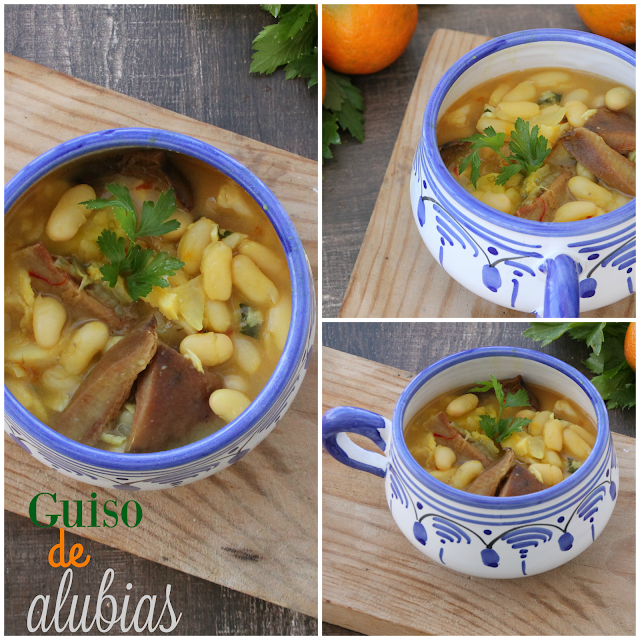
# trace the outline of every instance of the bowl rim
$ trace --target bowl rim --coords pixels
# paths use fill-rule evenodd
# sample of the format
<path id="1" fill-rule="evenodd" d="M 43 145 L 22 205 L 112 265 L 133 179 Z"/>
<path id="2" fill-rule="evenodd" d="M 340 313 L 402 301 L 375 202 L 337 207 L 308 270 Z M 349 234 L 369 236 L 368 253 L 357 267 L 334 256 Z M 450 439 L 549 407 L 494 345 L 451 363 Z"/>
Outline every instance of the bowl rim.
<path id="1" fill-rule="evenodd" d="M 161 452 L 133 454 L 109 452 L 76 442 L 41 422 L 19 403 L 5 385 L 5 413 L 31 436 L 57 453 L 85 464 L 106 469 L 127 472 L 157 471 L 181 466 L 201 460 L 236 442 L 264 417 L 281 394 L 304 354 L 309 324 L 312 320 L 312 283 L 303 246 L 291 220 L 281 204 L 268 187 L 246 167 L 224 152 L 207 143 L 174 131 L 135 127 L 104 130 L 86 134 L 59 144 L 36 158 L 19 171 L 5 186 L 5 215 L 24 191 L 50 172 L 64 164 L 88 154 L 128 147 L 152 147 L 177 152 L 200 160 L 220 171 L 243 187 L 264 211 L 277 233 L 286 256 L 290 273 L 292 304 L 292 321 L 285 345 L 275 369 L 266 384 L 247 409 L 237 418 L 214 433 L 191 444 Z"/>
<path id="2" fill-rule="evenodd" d="M 607 409 L 601 396 L 591 382 L 581 373 L 573 367 L 553 356 L 537 351 L 520 347 L 490 346 L 467 350 L 447 356 L 431 365 L 417 375 L 403 391 L 394 410 L 392 424 L 392 436 L 393 446 L 403 464 L 425 490 L 456 503 L 494 511 L 512 510 L 530 507 L 554 500 L 578 487 L 595 469 L 604 453 L 609 440 L 610 433 Z M 404 414 L 411 399 L 428 381 L 454 365 L 477 359 L 498 356 L 531 360 L 554 368 L 582 388 L 594 406 L 597 423 L 597 432 L 596 441 L 591 453 L 581 467 L 568 478 L 556 485 L 539 492 L 523 496 L 503 497 L 496 501 L 496 496 L 479 496 L 456 489 L 437 480 L 418 464 L 411 454 L 405 442 L 403 424 Z"/>
<path id="3" fill-rule="evenodd" d="M 515 32 L 494 38 L 465 54 L 445 71 L 432 93 L 426 106 L 423 119 L 421 145 L 424 141 L 424 152 L 434 180 L 457 205 L 485 221 L 508 230 L 534 236 L 553 237 L 578 236 L 602 231 L 633 220 L 635 216 L 635 198 L 611 213 L 586 220 L 560 223 L 541 222 L 523 219 L 493 209 L 472 196 L 455 181 L 446 168 L 439 152 L 436 137 L 436 127 L 439 109 L 445 96 L 463 72 L 489 55 L 512 47 L 543 41 L 559 41 L 585 45 L 611 54 L 636 68 L 636 54 L 629 48 L 603 37 L 586 32 L 563 29 L 548 29 L 544 28 Z"/>

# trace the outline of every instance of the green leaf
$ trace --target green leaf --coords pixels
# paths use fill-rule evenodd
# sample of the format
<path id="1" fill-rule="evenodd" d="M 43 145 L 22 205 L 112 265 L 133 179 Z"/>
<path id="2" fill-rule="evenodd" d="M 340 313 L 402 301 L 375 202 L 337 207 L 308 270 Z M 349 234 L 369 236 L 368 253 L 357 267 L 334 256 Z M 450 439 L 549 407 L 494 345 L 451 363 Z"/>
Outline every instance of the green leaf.
<path id="1" fill-rule="evenodd" d="M 518 390 L 515 394 L 508 393 L 505 400 L 503 388 L 501 384 L 492 374 L 489 381 L 476 382 L 474 387 L 470 389 L 470 393 L 482 393 L 487 392 L 493 389 L 499 404 L 499 410 L 498 417 L 494 418 L 486 414 L 480 415 L 479 425 L 488 437 L 492 438 L 496 442 L 502 442 L 514 433 L 519 431 L 531 421 L 529 419 L 516 417 L 510 418 L 502 418 L 502 412 L 504 408 L 511 407 L 516 407 L 529 406 L 530 402 L 526 390 L 522 389 Z"/>
<path id="2" fill-rule="evenodd" d="M 276 5 L 261 5 L 261 8 L 266 11 L 270 13 L 274 18 L 278 18 L 279 17 L 282 5 L 278 4 Z"/>
<path id="3" fill-rule="evenodd" d="M 496 133 L 493 127 L 487 127 L 482 134 L 477 133 L 467 138 L 460 139 L 464 142 L 471 142 L 470 155 L 463 159 L 458 167 L 461 174 L 471 162 L 472 169 L 470 179 L 473 184 L 477 189 L 477 181 L 480 177 L 479 171 L 481 162 L 478 151 L 482 148 L 490 148 L 510 164 L 501 168 L 496 184 L 503 185 L 512 177 L 523 170 L 528 175 L 542 166 L 542 162 L 550 152 L 546 138 L 538 136 L 539 126 L 535 125 L 530 132 L 528 122 L 519 117 L 510 135 L 509 149 L 513 153 L 507 157 L 502 154 L 501 149 L 504 144 L 505 133 Z"/>
<path id="4" fill-rule="evenodd" d="M 308 86 L 311 87 L 318 83 L 318 51 L 316 46 L 312 53 L 304 55 L 288 63 L 285 67 L 285 79 L 292 79 L 298 77 L 309 78 Z"/>
<path id="5" fill-rule="evenodd" d="M 332 80 L 332 91 L 329 101 L 325 95 L 324 107 L 334 112 L 337 116 L 339 125 L 343 130 L 347 131 L 360 142 L 364 142 L 364 118 L 363 114 L 364 106 L 361 91 L 353 85 L 348 77 L 337 74 L 327 71 L 327 75 L 331 74 Z M 334 104 L 340 104 L 340 108 L 334 108 Z M 327 95 L 330 89 L 327 85 Z"/>
<path id="6" fill-rule="evenodd" d="M 317 36 L 318 18 L 315 7 L 311 4 L 293 4 L 288 12 L 283 14 L 280 23 L 280 28 L 279 37 L 283 40 L 292 40 L 301 32 L 306 28 L 307 24 L 311 24 L 315 25 Z"/>
<path id="7" fill-rule="evenodd" d="M 542 347 L 546 346 L 567 332 L 571 326 L 571 323 L 558 323 L 536 322 L 531 324 L 530 328 L 523 332 L 523 336 L 527 337 L 535 341 L 542 341 Z"/>
<path id="8" fill-rule="evenodd" d="M 240 304 L 241 317 L 240 326 L 240 333 L 248 336 L 257 339 L 259 335 L 259 328 L 262 321 L 262 316 L 259 311 L 255 311 L 248 305 L 244 304 Z"/>
<path id="9" fill-rule="evenodd" d="M 169 220 L 170 216 L 174 213 L 177 208 L 173 189 L 170 189 L 160 195 L 155 205 L 153 202 L 144 202 L 140 219 L 140 226 L 136 234 L 136 238 L 151 236 L 160 236 L 180 228 L 180 223 L 176 220 Z"/>
<path id="10" fill-rule="evenodd" d="M 515 125 L 515 130 L 511 132 L 511 140 L 509 144 L 510 149 L 514 155 L 517 162 L 523 165 L 528 175 L 541 167 L 544 160 L 550 152 L 547 139 L 538 134 L 540 126 L 536 125 L 530 130 L 530 123 L 521 118 L 517 118 Z"/>
<path id="11" fill-rule="evenodd" d="M 104 280 L 114 289 L 120 275 L 126 279 L 129 296 L 135 301 L 151 292 L 152 286 L 167 287 L 166 276 L 174 275 L 185 264 L 165 252 L 155 252 L 151 249 L 144 249 L 134 241 L 139 237 L 163 235 L 178 228 L 179 221 L 166 219 L 174 213 L 176 207 L 173 189 L 163 192 L 156 203 L 144 201 L 141 214 L 139 229 L 136 230 L 137 217 L 128 188 L 115 185 L 108 185 L 108 190 L 115 196 L 115 200 L 108 200 L 110 207 L 114 201 L 125 206 L 115 208 L 118 221 L 132 242 L 127 246 L 125 238 L 118 236 L 113 230 L 104 229 L 97 241 L 98 246 L 110 263 L 99 268 Z M 129 205 L 133 210 L 133 216 L 128 209 Z"/>
<path id="12" fill-rule="evenodd" d="M 323 158 L 329 159 L 333 157 L 330 148 L 330 144 L 341 144 L 340 137 L 338 131 L 338 123 L 337 116 L 329 111 L 323 108 L 322 113 L 322 152 Z"/>
<path id="13" fill-rule="evenodd" d="M 304 55 L 311 53 L 317 42 L 317 18 L 314 13 L 309 21 L 293 38 L 287 39 L 286 34 L 288 30 L 287 25 L 278 24 L 266 26 L 253 41 L 253 48 L 255 52 L 252 57 L 250 72 L 271 74 L 280 66 L 284 65 Z"/>
<path id="14" fill-rule="evenodd" d="M 173 275 L 185 264 L 165 252 L 158 252 L 154 254 L 153 250 L 147 249 L 143 250 L 137 245 L 133 245 L 133 249 L 138 248 L 130 264 L 131 273 L 126 277 L 128 292 L 134 301 L 149 294 L 154 286 L 165 288 L 169 286 L 166 277 Z"/>
<path id="15" fill-rule="evenodd" d="M 596 375 L 592 380 L 593 384 L 606 402 L 609 409 L 620 407 L 625 408 L 635 406 L 635 373 L 630 369 L 624 354 L 624 340 L 629 323 L 610 322 L 606 323 L 588 322 L 577 322 L 573 323 L 535 323 L 522 334 L 535 340 L 544 340 L 543 347 L 567 331 L 572 338 L 586 343 L 593 350 L 583 364 Z"/>

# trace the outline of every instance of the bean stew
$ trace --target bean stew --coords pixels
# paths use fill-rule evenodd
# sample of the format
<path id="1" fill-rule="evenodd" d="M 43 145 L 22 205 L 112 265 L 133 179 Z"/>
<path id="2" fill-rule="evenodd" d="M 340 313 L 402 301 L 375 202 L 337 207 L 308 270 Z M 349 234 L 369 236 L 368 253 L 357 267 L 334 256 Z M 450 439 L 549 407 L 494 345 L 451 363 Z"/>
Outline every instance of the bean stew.
<path id="1" fill-rule="evenodd" d="M 186 445 L 213 433 L 242 413 L 261 391 L 276 367 L 287 338 L 291 316 L 291 288 L 286 257 L 276 232 L 262 209 L 237 183 L 203 162 L 177 153 L 151 149 L 129 149 L 92 155 L 51 172 L 20 197 L 5 218 L 5 381 L 14 397 L 39 420 L 76 441 L 105 450 L 134 453 L 155 452 Z"/>
<path id="2" fill-rule="evenodd" d="M 487 382 L 459 388 L 430 402 L 413 417 L 405 428 L 405 441 L 416 462 L 435 478 L 455 488 L 479 495 L 504 497 L 530 494 L 558 484 L 579 468 L 591 453 L 597 434 L 596 427 L 584 411 L 573 402 L 546 388 L 527 383 L 519 376 L 509 380 L 498 381 L 494 378 Z"/>
<path id="3" fill-rule="evenodd" d="M 622 206 L 635 197 L 636 155 L 635 92 L 604 77 L 566 69 L 534 69 L 510 73 L 481 83 L 452 104 L 437 122 L 437 137 L 442 159 L 456 181 L 474 197 L 499 211 L 525 219 L 544 222 L 565 222 L 586 219 L 605 214 Z"/>

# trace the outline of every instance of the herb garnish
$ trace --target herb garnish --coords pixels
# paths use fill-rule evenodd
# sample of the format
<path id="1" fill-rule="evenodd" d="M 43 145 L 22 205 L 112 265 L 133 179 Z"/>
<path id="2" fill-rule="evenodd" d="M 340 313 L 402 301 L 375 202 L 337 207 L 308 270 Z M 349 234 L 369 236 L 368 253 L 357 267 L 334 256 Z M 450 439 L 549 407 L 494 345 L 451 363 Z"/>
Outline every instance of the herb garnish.
<path id="1" fill-rule="evenodd" d="M 496 185 L 503 185 L 516 174 L 522 172 L 527 176 L 541 167 L 544 160 L 550 152 L 547 139 L 543 135 L 538 135 L 540 126 L 536 125 L 530 130 L 530 123 L 518 117 L 515 124 L 515 129 L 511 133 L 511 140 L 508 146 L 512 153 L 508 156 L 503 155 L 500 150 L 504 144 L 505 132 L 497 133 L 492 127 L 488 127 L 484 130 L 484 134 L 475 134 L 460 141 L 471 142 L 471 154 L 462 160 L 459 167 L 459 173 L 463 172 L 471 162 L 472 169 L 470 179 L 476 189 L 477 182 L 480 177 L 481 160 L 479 154 L 480 148 L 490 148 L 509 164 L 501 169 L 495 181 Z"/>
<path id="2" fill-rule="evenodd" d="M 527 393 L 525 389 L 520 389 L 514 394 L 508 393 L 505 398 L 501 383 L 491 374 L 489 381 L 475 382 L 477 386 L 470 390 L 470 393 L 479 392 L 486 392 L 493 389 L 499 404 L 499 410 L 497 419 L 485 414 L 480 415 L 480 426 L 487 436 L 499 443 L 505 440 L 514 433 L 522 431 L 522 428 L 528 424 L 530 420 L 526 418 L 515 417 L 511 418 L 502 418 L 502 412 L 504 408 L 529 406 L 530 402 Z"/>
<path id="3" fill-rule="evenodd" d="M 240 333 L 256 339 L 258 338 L 259 327 L 263 320 L 261 312 L 253 310 L 249 305 L 244 304 L 240 304 L 241 319 L 240 324 Z"/>
<path id="4" fill-rule="evenodd" d="M 163 235 L 179 228 L 180 222 L 168 219 L 177 210 L 173 188 L 162 193 L 155 204 L 149 201 L 144 202 L 139 218 L 128 188 L 111 182 L 106 187 L 107 191 L 113 195 L 113 199 L 97 199 L 81 203 L 89 209 L 101 209 L 107 207 L 113 207 L 116 218 L 130 242 L 108 229 L 104 229 L 97 241 L 98 246 L 110 263 L 99 268 L 104 280 L 113 289 L 116 285 L 119 274 L 125 278 L 129 295 L 135 301 L 149 294 L 153 286 L 168 287 L 167 276 L 173 276 L 185 264 L 166 252 L 144 249 L 135 242 L 138 238 L 150 236 Z"/>

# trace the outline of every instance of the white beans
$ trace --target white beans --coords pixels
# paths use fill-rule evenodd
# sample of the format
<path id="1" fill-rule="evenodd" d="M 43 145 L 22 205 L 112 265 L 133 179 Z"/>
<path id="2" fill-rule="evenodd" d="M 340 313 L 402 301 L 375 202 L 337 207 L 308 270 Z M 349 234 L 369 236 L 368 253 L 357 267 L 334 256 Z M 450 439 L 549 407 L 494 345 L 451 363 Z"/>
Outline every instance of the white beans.
<path id="1" fill-rule="evenodd" d="M 211 234 L 215 229 L 216 225 L 210 220 L 204 217 L 189 226 L 180 241 L 178 248 L 178 258 L 185 263 L 183 270 L 187 275 L 194 276 L 199 272 L 203 253 L 205 249 L 211 242 Z"/>
<path id="2" fill-rule="evenodd" d="M 46 370 L 42 375 L 41 380 L 42 384 L 47 390 L 58 393 L 72 394 L 80 384 L 82 378 L 69 374 L 62 366 L 58 365 Z"/>
<path id="3" fill-rule="evenodd" d="M 554 218 L 553 222 L 564 222 L 582 220 L 587 218 L 594 217 L 598 214 L 596 205 L 592 202 L 579 200 L 566 203 L 557 209 Z"/>
<path id="4" fill-rule="evenodd" d="M 70 341 L 63 351 L 60 357 L 60 364 L 70 373 L 74 375 L 79 375 L 85 372 L 94 357 L 105 348 L 109 338 L 109 331 L 106 325 L 101 322 L 93 321 L 85 324 L 75 331 Z"/>
<path id="5" fill-rule="evenodd" d="M 447 471 L 453 467 L 457 459 L 455 452 L 449 447 L 438 445 L 436 447 L 434 459 L 436 467 L 440 470 Z"/>
<path id="6" fill-rule="evenodd" d="M 493 91 L 489 99 L 489 104 L 496 107 L 501 102 L 503 102 L 505 95 L 512 90 L 512 86 L 504 83 L 500 83 Z"/>
<path id="7" fill-rule="evenodd" d="M 604 210 L 613 198 L 612 193 L 606 189 L 596 184 L 584 176 L 574 176 L 568 182 L 568 188 L 570 192 L 576 199 L 591 202 Z"/>
<path id="8" fill-rule="evenodd" d="M 85 223 L 87 215 L 92 211 L 78 203 L 95 199 L 96 195 L 94 190 L 90 185 L 82 184 L 71 188 L 63 194 L 50 216 L 47 224 L 46 231 L 49 238 L 55 242 L 60 242 L 69 240 L 74 237 L 80 228 Z"/>
<path id="9" fill-rule="evenodd" d="M 205 302 L 204 321 L 204 327 L 209 330 L 219 333 L 225 333 L 231 324 L 231 313 L 226 303 L 218 300 L 208 300 Z"/>
<path id="10" fill-rule="evenodd" d="M 537 463 L 529 465 L 529 469 L 532 473 L 536 470 L 542 478 L 543 483 L 549 487 L 556 485 L 563 480 L 563 475 L 561 470 L 559 467 L 548 464 Z"/>
<path id="11" fill-rule="evenodd" d="M 576 162 L 576 171 L 578 175 L 586 178 L 595 183 L 596 178 L 594 174 L 579 162 Z"/>
<path id="12" fill-rule="evenodd" d="M 544 462 L 562 469 L 564 468 L 565 464 L 563 460 L 559 454 L 555 451 L 547 449 L 544 456 L 543 460 Z"/>
<path id="13" fill-rule="evenodd" d="M 5 360 L 8 362 L 19 363 L 34 369 L 41 369 L 54 363 L 58 357 L 60 352 L 60 344 L 51 349 L 45 349 L 32 342 L 25 343 L 27 344 L 11 345 L 5 345 Z"/>
<path id="14" fill-rule="evenodd" d="M 486 204 L 486 205 L 508 214 L 512 208 L 512 202 L 508 195 L 504 194 L 505 193 L 480 192 L 478 194 L 480 200 Z"/>
<path id="15" fill-rule="evenodd" d="M 161 236 L 164 240 L 172 241 L 181 238 L 186 233 L 188 226 L 193 223 L 193 216 L 189 213 L 178 209 L 170 218 L 170 220 L 177 220 L 181 225 L 175 230 Z"/>
<path id="16" fill-rule="evenodd" d="M 564 399 L 559 399 L 554 405 L 554 414 L 557 419 L 571 421 L 571 422 L 579 420 L 579 415 L 576 411 L 572 404 L 568 400 Z"/>
<path id="17" fill-rule="evenodd" d="M 43 297 L 39 295 L 35 300 L 33 311 L 33 328 L 35 340 L 38 345 L 45 348 L 50 348 L 57 344 L 59 340 L 67 318 L 67 313 L 63 303 L 52 297 Z"/>
<path id="18" fill-rule="evenodd" d="M 596 96 L 592 99 L 590 107 L 593 108 L 599 108 L 605 106 L 605 96 L 601 94 L 597 95 L 599 96 Z"/>
<path id="19" fill-rule="evenodd" d="M 180 350 L 181 354 L 186 355 L 187 351 L 191 351 L 199 358 L 203 365 L 208 367 L 217 365 L 227 361 L 233 354 L 233 344 L 230 338 L 224 334 L 210 332 L 206 333 L 198 333 L 185 337 L 180 344 Z"/>
<path id="20" fill-rule="evenodd" d="M 482 463 L 476 460 L 471 460 L 464 463 L 456 470 L 451 479 L 451 484 L 458 489 L 465 489 L 484 469 Z"/>
<path id="21" fill-rule="evenodd" d="M 245 216 L 249 217 L 253 215 L 252 208 L 249 203 L 250 197 L 239 185 L 233 182 L 223 184 L 216 198 L 217 205 L 224 208 L 229 208 L 241 216 Z"/>
<path id="22" fill-rule="evenodd" d="M 255 304 L 273 304 L 278 300 L 279 294 L 277 289 L 271 280 L 269 280 L 249 257 L 242 255 L 236 255 L 232 260 L 231 268 L 233 283 L 244 296 L 251 302 Z"/>
<path id="23" fill-rule="evenodd" d="M 529 102 L 535 100 L 537 94 L 536 85 L 531 81 L 523 81 L 505 95 L 502 100 L 504 102 L 522 102 L 524 101 Z"/>
<path id="24" fill-rule="evenodd" d="M 453 111 L 446 116 L 447 121 L 450 125 L 459 127 L 463 127 L 467 126 L 468 122 L 468 116 L 472 106 L 468 104 Z"/>
<path id="25" fill-rule="evenodd" d="M 248 338 L 238 336 L 235 339 L 235 360 L 243 371 L 249 374 L 254 374 L 260 368 L 261 362 L 260 352 L 254 343 Z"/>
<path id="26" fill-rule="evenodd" d="M 612 211 L 627 204 L 631 199 L 625 196 L 620 193 L 614 192 L 612 200 L 607 207 L 607 212 Z"/>
<path id="27" fill-rule="evenodd" d="M 530 77 L 530 81 L 534 82 L 539 89 L 552 89 L 563 83 L 568 81 L 570 77 L 567 73 L 560 71 L 541 71 Z"/>
<path id="28" fill-rule="evenodd" d="M 576 433 L 587 443 L 589 447 L 593 448 L 595 444 L 596 437 L 578 425 L 572 424 L 569 428 Z"/>
<path id="29" fill-rule="evenodd" d="M 204 250 L 200 269 L 203 277 L 203 284 L 205 293 L 209 300 L 218 300 L 225 301 L 230 298 L 232 289 L 231 263 L 233 255 L 232 251 L 224 242 L 218 241 L 211 244 Z"/>
<path id="30" fill-rule="evenodd" d="M 633 101 L 633 94 L 627 87 L 616 87 L 609 90 L 605 95 L 605 105 L 610 109 L 615 111 L 624 109 L 626 107 Z"/>
<path id="31" fill-rule="evenodd" d="M 566 107 L 566 117 L 570 125 L 574 127 L 581 127 L 585 124 L 586 120 L 583 116 L 588 110 L 585 104 L 577 100 L 568 101 L 564 106 Z"/>
<path id="32" fill-rule="evenodd" d="M 585 441 L 574 431 L 568 428 L 563 430 L 563 441 L 566 452 L 572 457 L 580 461 L 584 461 L 588 456 L 591 451 L 591 449 Z"/>
<path id="33" fill-rule="evenodd" d="M 533 102 L 523 101 L 513 101 L 509 102 L 503 101 L 498 106 L 498 111 L 496 115 L 515 123 L 518 117 L 527 120 L 540 114 L 540 109 L 539 105 Z"/>
<path id="34" fill-rule="evenodd" d="M 514 127 L 512 123 L 494 117 L 486 116 L 482 116 L 478 121 L 476 128 L 479 133 L 484 133 L 485 128 L 491 127 L 498 133 L 505 133 L 506 138 L 510 138 L 510 134 Z"/>
<path id="35" fill-rule="evenodd" d="M 246 379 L 239 375 L 231 374 L 224 377 L 224 384 L 225 388 L 239 391 L 245 393 L 248 391 L 249 386 Z"/>
<path id="36" fill-rule="evenodd" d="M 273 335 L 276 345 L 280 351 L 284 348 L 289 331 L 292 309 L 291 298 L 287 295 L 283 295 L 276 304 L 270 309 L 268 318 L 267 327 L 268 332 Z"/>
<path id="37" fill-rule="evenodd" d="M 562 451 L 563 439 L 562 433 L 563 429 L 562 423 L 558 420 L 554 419 L 547 422 L 544 427 L 543 433 L 545 446 L 549 449 L 558 452 Z"/>
<path id="38" fill-rule="evenodd" d="M 547 421 L 551 420 L 551 411 L 541 411 L 543 412 L 538 412 L 528 425 L 530 435 L 534 436 L 538 436 L 542 435 L 544 427 Z"/>
<path id="39" fill-rule="evenodd" d="M 475 409 L 478 405 L 479 400 L 476 395 L 470 393 L 462 395 L 450 402 L 446 408 L 446 413 L 451 417 L 459 417 Z"/>
<path id="40" fill-rule="evenodd" d="M 580 88 L 574 90 L 563 96 L 562 104 L 565 104 L 571 101 L 579 101 L 586 104 L 589 97 L 589 93 L 585 88 Z"/>
<path id="41" fill-rule="evenodd" d="M 220 389 L 213 392 L 210 397 L 209 403 L 213 412 L 227 422 L 230 422 L 236 418 L 249 406 L 251 402 L 248 397 L 239 391 L 231 389 Z"/>
<path id="42" fill-rule="evenodd" d="M 276 280 L 282 276 L 283 272 L 286 273 L 286 263 L 270 249 L 260 243 L 250 240 L 244 240 L 238 248 L 238 253 L 248 256 L 260 269 L 269 279 Z"/>

